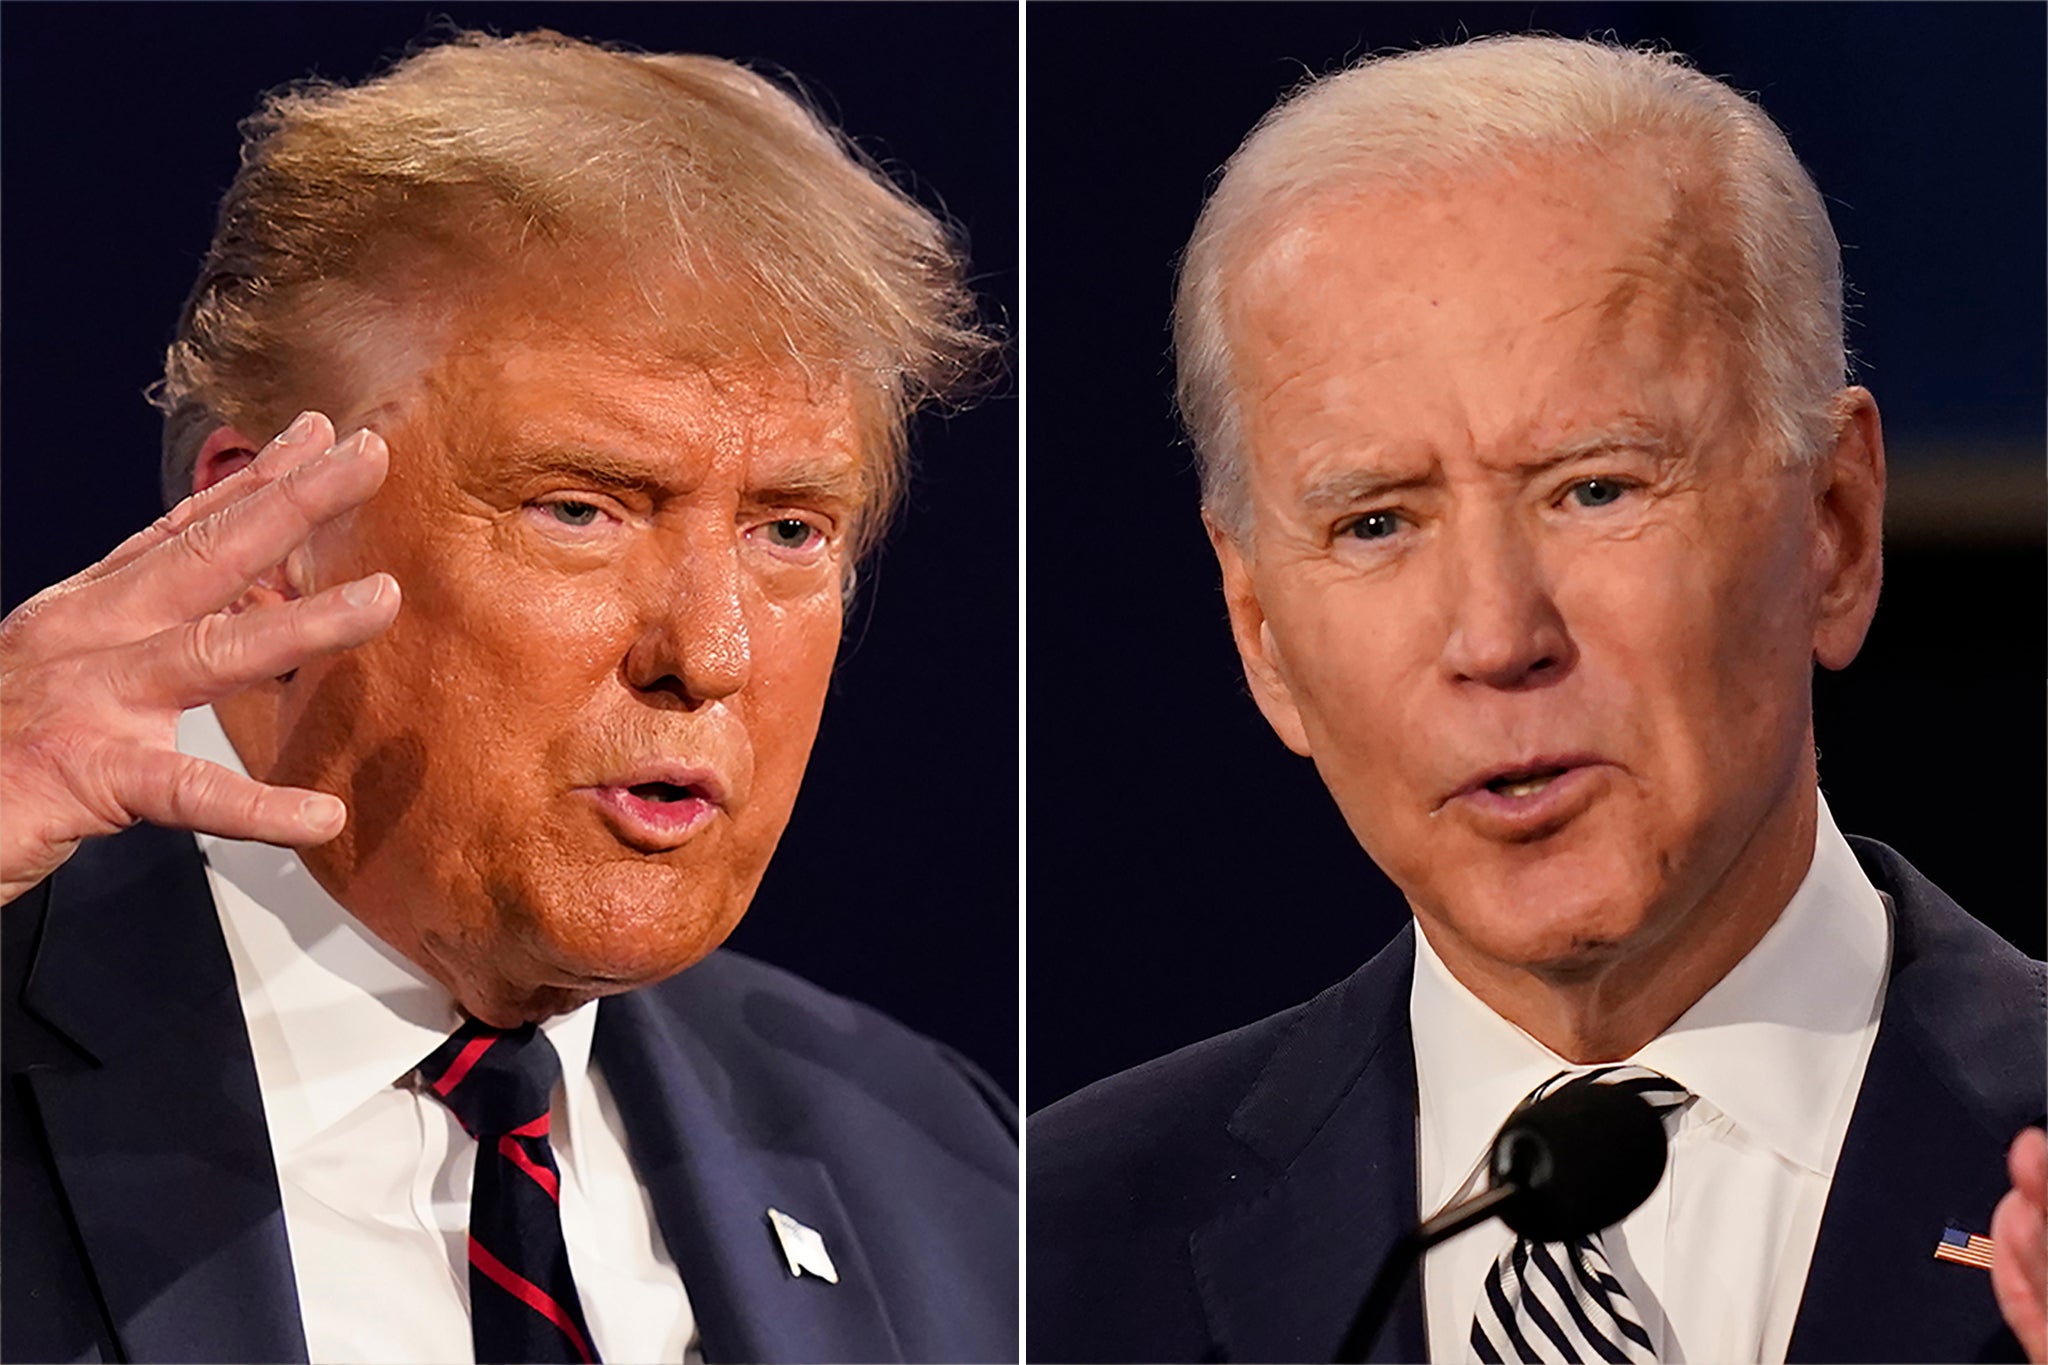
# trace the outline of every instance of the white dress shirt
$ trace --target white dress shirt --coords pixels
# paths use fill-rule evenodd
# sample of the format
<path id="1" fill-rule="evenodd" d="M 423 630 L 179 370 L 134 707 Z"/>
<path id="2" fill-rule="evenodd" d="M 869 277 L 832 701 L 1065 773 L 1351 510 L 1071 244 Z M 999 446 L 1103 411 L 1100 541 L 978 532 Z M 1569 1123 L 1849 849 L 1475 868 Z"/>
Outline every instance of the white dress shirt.
<path id="1" fill-rule="evenodd" d="M 1663 1033 L 1628 1059 L 1678 1080 L 1697 1096 L 1676 1123 L 1664 1179 L 1647 1201 L 1601 1241 L 1664 1362 L 1781 1361 L 1785 1358 L 1836 1163 L 1877 1028 L 1889 966 L 1891 927 L 1881 899 L 1821 802 L 1811 867 L 1778 920 L 1746 957 Z M 1534 1087 L 1571 1065 L 1491 1010 L 1455 979 L 1420 932 L 1410 1006 L 1419 1089 L 1418 1196 L 1423 1217 L 1485 1185 L 1485 1156 L 1499 1125 Z M 1446 1241 L 1424 1257 L 1423 1288 L 1431 1360 L 1466 1361 L 1473 1314 L 1489 1268 L 1514 1237 L 1497 1219 Z"/>
<path id="2" fill-rule="evenodd" d="M 474 1360 L 468 1314 L 467 1224 L 477 1146 L 448 1109 L 409 1074 L 462 1023 L 449 993 L 366 929 L 317 884 L 294 853 L 261 844 L 201 836 L 200 844 L 235 972 L 280 1181 L 285 1222 L 310 1360 L 316 1362 L 446 1362 Z M 631 1162 L 616 1104 L 590 1056 L 597 1007 L 594 1003 L 541 1024 L 562 1062 L 563 1082 L 553 1098 L 551 1140 L 561 1175 L 559 1204 L 568 1254 L 594 1347 L 608 1362 L 695 1360 L 695 1317 Z M 177 731 L 180 751 L 245 771 L 210 707 L 186 712 Z"/>

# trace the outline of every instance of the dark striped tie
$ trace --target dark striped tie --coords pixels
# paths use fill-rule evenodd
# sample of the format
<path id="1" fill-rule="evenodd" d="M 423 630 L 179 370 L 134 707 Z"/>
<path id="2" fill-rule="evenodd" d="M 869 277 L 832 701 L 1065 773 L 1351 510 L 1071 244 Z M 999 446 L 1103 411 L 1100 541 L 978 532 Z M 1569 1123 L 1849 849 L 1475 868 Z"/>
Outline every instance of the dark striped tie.
<path id="1" fill-rule="evenodd" d="M 444 1043 L 418 1069 L 424 1084 L 447 1105 L 478 1144 L 468 1245 L 472 1332 L 477 1365 L 593 1362 L 597 1359 L 574 1284 L 559 1216 L 559 1177 L 548 1136 L 550 1098 L 561 1073 L 554 1047 L 531 1023 L 508 1033 L 471 1021 Z"/>
<path id="2" fill-rule="evenodd" d="M 1507 1362 L 1612 1362 L 1616 1365 L 1655 1365 L 1655 1348 L 1639 1315 L 1605 1256 L 1598 1233 L 1566 1242 L 1537 1242 L 1519 1237 L 1491 1266 L 1477 1305 L 1469 1343 L 1469 1359 L 1491 1365 Z M 1591 1084 L 1619 1085 L 1636 1092 L 1668 1120 L 1692 1098 L 1688 1090 L 1645 1067 L 1616 1065 L 1581 1073 L 1561 1072 L 1531 1092 L 1518 1109 L 1564 1089 Z"/>

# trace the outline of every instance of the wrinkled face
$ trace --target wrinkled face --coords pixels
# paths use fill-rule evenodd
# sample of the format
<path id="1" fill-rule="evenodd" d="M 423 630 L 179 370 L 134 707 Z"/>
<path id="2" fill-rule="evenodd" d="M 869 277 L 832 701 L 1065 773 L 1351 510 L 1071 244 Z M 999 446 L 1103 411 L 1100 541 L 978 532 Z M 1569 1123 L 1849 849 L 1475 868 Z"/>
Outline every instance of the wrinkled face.
<path id="1" fill-rule="evenodd" d="M 305 854 L 317 877 L 373 929 L 444 982 L 470 1012 L 502 1025 L 671 974 L 716 948 L 744 911 L 790 814 L 824 701 L 841 625 L 841 587 L 858 494 L 859 455 L 848 391 L 765 365 L 710 368 L 658 361 L 632 338 L 509 311 L 463 319 L 437 360 L 382 406 L 335 417 L 339 431 L 367 422 L 388 439 L 391 471 L 383 490 L 314 556 L 323 585 L 382 568 L 400 580 L 405 604 L 389 633 L 337 659 L 304 668 L 286 689 L 275 778 L 336 791 L 349 802 L 352 822 L 339 840 Z"/>
<path id="2" fill-rule="evenodd" d="M 1749 430 L 1727 337 L 1729 304 L 1703 283 L 1729 274 L 1690 219 L 1701 210 L 1626 160 L 1565 162 L 1421 192 L 1321 202 L 1264 245 L 1236 278 L 1231 326 L 1250 453 L 1251 530 L 1246 544 L 1217 535 L 1238 640 L 1258 699 L 1284 740 L 1312 758 L 1362 844 L 1405 892 L 1425 926 L 1496 962 L 1571 971 L 1652 941 L 1704 909 L 1742 861 L 1767 845 L 1804 864 L 1812 845 L 1783 835 L 1803 779 L 1811 793 L 1809 684 L 1820 572 L 1812 473 L 1790 469 Z"/>

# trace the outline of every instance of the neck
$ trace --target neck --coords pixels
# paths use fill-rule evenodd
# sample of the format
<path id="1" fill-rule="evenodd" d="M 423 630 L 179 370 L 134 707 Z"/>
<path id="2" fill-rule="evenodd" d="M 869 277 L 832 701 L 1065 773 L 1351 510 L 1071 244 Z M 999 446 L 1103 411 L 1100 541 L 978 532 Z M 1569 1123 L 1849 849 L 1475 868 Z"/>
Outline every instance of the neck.
<path id="1" fill-rule="evenodd" d="M 268 689 L 254 688 L 213 702 L 213 708 L 224 732 L 249 773 L 260 780 L 266 780 L 277 760 L 276 725 L 276 705 L 273 699 L 262 694 Z"/>
<path id="2" fill-rule="evenodd" d="M 1486 1005 L 1566 1060 L 1585 1065 L 1625 1060 L 1669 1028 L 1757 945 L 1789 903 L 1811 866 L 1818 816 L 1812 769 L 1808 766 L 1788 796 L 1742 846 L 1718 878 L 1690 904 L 1651 919 L 1634 939 L 1592 961 L 1528 965 L 1488 958 L 1437 920 L 1428 925 L 1429 941 L 1452 975 Z"/>

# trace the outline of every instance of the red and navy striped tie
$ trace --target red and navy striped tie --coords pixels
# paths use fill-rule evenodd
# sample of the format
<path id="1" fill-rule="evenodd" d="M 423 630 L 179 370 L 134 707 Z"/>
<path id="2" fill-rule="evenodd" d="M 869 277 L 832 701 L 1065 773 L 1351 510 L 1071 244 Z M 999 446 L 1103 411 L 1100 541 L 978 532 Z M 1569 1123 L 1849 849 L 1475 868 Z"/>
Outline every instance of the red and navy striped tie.
<path id="1" fill-rule="evenodd" d="M 418 1068 L 424 1085 L 448 1106 L 478 1144 L 468 1246 L 472 1333 L 477 1365 L 597 1362 L 574 1284 L 559 1216 L 559 1177 L 548 1137 L 550 1098 L 560 1075 L 560 1062 L 550 1042 L 532 1024 L 502 1032 L 471 1020 Z"/>

